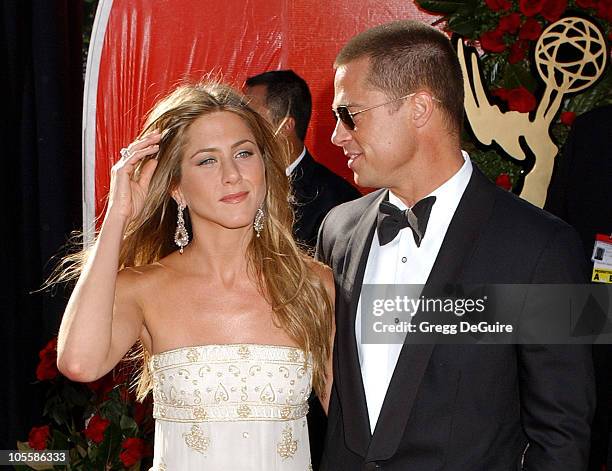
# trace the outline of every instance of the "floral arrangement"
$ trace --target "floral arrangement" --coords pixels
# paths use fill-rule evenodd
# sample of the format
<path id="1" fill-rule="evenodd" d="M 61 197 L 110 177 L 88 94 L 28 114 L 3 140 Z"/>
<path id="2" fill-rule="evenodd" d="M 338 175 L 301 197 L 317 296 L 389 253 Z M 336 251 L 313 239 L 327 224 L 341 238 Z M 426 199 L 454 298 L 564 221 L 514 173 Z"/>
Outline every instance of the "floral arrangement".
<path id="1" fill-rule="evenodd" d="M 37 381 L 48 383 L 48 392 L 43 415 L 47 423 L 33 427 L 29 434 L 27 442 L 18 442 L 17 447 L 22 452 L 45 450 L 69 450 L 69 470 L 125 470 L 136 471 L 150 468 L 154 427 L 151 396 L 143 403 L 137 402 L 129 387 L 129 365 L 123 364 L 100 379 L 90 383 L 75 383 L 64 377 L 57 369 L 57 339 L 53 338 L 39 353 L 40 361 L 36 370 Z M 28 469 L 44 470 L 54 468 L 48 464 L 30 463 Z"/>
<path id="2" fill-rule="evenodd" d="M 482 53 L 480 57 L 481 67 L 490 97 L 504 110 L 528 113 L 537 107 L 536 97 L 542 85 L 531 65 L 531 54 L 540 35 L 547 26 L 565 16 L 586 16 L 600 26 L 609 42 L 612 38 L 612 0 L 415 0 L 419 7 L 431 13 L 442 15 L 440 20 L 447 31 L 464 37 L 470 45 L 477 47 Z M 560 149 L 576 116 L 597 107 L 612 103 L 612 73 L 608 67 L 603 76 L 595 85 L 578 94 L 565 97 L 558 118 L 550 130 Z M 465 134 L 464 145 L 473 159 L 489 178 L 508 189 L 517 183 L 524 169 L 493 148 L 483 150 L 477 146 L 475 139 Z"/>

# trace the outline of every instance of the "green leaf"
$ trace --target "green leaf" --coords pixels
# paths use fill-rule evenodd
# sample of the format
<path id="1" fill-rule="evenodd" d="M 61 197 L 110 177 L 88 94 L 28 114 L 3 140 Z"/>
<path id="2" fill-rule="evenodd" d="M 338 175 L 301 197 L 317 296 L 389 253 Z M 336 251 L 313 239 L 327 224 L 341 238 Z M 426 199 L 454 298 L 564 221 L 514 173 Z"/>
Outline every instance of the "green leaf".
<path id="1" fill-rule="evenodd" d="M 120 428 L 124 431 L 125 435 L 129 436 L 136 435 L 138 430 L 138 426 L 134 419 L 128 415 L 122 415 L 120 422 Z"/>
<path id="2" fill-rule="evenodd" d="M 522 168 L 510 160 L 505 156 L 501 155 L 494 149 L 483 150 L 476 148 L 472 148 L 469 152 L 472 160 L 478 167 L 491 181 L 495 182 L 496 178 L 502 173 L 508 174 L 513 185 L 516 185 L 521 175 Z"/>
<path id="3" fill-rule="evenodd" d="M 532 92 L 537 88 L 538 82 L 529 70 L 519 64 L 511 64 L 507 63 L 504 68 L 502 84 L 504 88 L 516 88 L 520 86 L 523 86 Z"/>
<path id="4" fill-rule="evenodd" d="M 53 442 L 52 440 L 53 445 L 53 449 L 60 450 L 67 450 L 69 447 L 69 437 L 65 434 L 54 428 L 52 432 Z"/>
<path id="5" fill-rule="evenodd" d="M 592 109 L 610 104 L 612 103 L 612 69 L 608 68 L 601 80 L 597 84 L 570 98 L 564 110 L 568 111 L 572 111 L 578 114 L 581 114 Z"/>
<path id="6" fill-rule="evenodd" d="M 469 3 L 469 0 L 417 0 L 417 5 L 421 8 L 435 13 L 450 14 L 454 13 L 460 8 L 465 5 Z"/>
<path id="7" fill-rule="evenodd" d="M 448 24 L 450 30 L 460 35 L 468 37 L 472 37 L 474 33 L 478 27 L 478 21 L 471 15 L 455 15 L 449 19 Z"/>

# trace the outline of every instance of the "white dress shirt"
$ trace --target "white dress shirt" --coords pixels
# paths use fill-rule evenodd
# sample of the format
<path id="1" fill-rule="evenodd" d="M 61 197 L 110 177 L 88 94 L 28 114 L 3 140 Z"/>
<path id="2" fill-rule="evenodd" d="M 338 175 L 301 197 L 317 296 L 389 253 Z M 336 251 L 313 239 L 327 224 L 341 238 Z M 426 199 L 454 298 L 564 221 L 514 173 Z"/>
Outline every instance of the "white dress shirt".
<path id="1" fill-rule="evenodd" d="M 415 243 L 412 230 L 408 227 L 400 231 L 392 241 L 381 247 L 376 232 L 373 238 L 369 253 L 364 275 L 363 284 L 425 284 L 428 278 L 441 246 L 449 225 L 472 174 L 472 165 L 467 153 L 463 152 L 464 164 L 451 178 L 427 196 L 435 196 L 436 200 L 432 208 L 424 236 L 419 247 Z M 361 344 L 361 296 L 360 294 L 355 323 L 355 332 L 369 418 L 371 432 L 373 433 L 380 413 L 387 390 L 403 344 Z M 397 196 L 389 191 L 389 202 L 403 210 L 408 208 Z"/>
<path id="2" fill-rule="evenodd" d="M 306 148 L 304 147 L 302 151 L 298 157 L 286 168 L 286 176 L 290 176 L 291 174 L 303 159 L 306 153 Z"/>

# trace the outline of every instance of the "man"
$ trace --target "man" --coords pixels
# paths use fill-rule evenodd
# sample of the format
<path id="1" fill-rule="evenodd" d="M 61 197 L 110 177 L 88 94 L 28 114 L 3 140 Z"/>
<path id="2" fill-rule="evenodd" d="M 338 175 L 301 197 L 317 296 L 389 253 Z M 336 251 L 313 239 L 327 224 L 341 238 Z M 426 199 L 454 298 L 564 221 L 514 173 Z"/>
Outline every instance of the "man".
<path id="1" fill-rule="evenodd" d="M 334 380 L 322 469 L 331 471 L 373 469 L 412 471 L 434 470 L 489 471 L 519 469 L 579 471 L 586 467 L 593 402 L 592 365 L 588 345 L 420 345 L 409 342 L 399 345 L 362 343 L 361 290 L 363 284 L 424 284 L 423 295 L 432 297 L 431 287 L 452 283 L 583 283 L 585 274 L 577 236 L 568 225 L 491 184 L 459 149 L 464 105 L 462 77 L 455 53 L 446 37 L 434 28 L 407 20 L 375 27 L 354 37 L 339 53 L 336 60 L 334 109 L 338 120 L 331 140 L 343 149 L 357 184 L 382 189 L 331 210 L 321 226 L 317 248 L 318 257 L 332 267 L 336 281 L 336 336 L 334 350 Z"/>
<path id="2" fill-rule="evenodd" d="M 360 194 L 350 183 L 315 161 L 304 145 L 311 114 L 312 100 L 308 86 L 304 80 L 291 70 L 270 71 L 248 78 L 246 82 L 246 93 L 251 99 L 250 105 L 270 122 L 277 131 L 283 134 L 288 142 L 292 162 L 287 169 L 287 175 L 291 176 L 294 195 L 294 207 L 295 217 L 294 232 L 296 239 L 310 247 L 314 247 L 321 222 L 329 210 L 338 204 L 358 198 Z"/>

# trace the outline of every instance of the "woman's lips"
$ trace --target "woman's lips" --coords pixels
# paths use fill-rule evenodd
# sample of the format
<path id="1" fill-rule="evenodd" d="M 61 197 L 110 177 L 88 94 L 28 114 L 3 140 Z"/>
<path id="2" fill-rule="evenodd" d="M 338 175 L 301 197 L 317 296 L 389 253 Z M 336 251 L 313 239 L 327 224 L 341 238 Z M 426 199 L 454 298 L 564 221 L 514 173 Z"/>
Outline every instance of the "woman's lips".
<path id="1" fill-rule="evenodd" d="M 242 201 L 247 197 L 248 193 L 248 191 L 244 191 L 242 192 L 234 193 L 226 195 L 220 199 L 220 201 L 225 203 L 232 204 L 240 203 Z"/>

